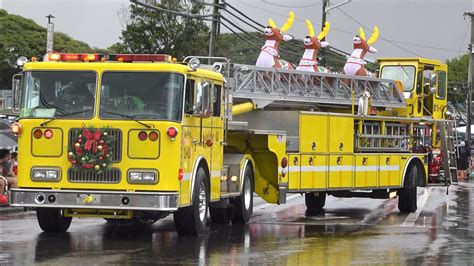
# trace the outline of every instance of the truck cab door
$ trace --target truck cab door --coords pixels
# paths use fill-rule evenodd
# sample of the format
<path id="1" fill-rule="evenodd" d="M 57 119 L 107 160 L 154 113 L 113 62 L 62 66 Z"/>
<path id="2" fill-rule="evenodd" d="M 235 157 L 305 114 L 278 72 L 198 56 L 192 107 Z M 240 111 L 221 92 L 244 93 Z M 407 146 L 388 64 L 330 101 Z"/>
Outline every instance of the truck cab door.
<path id="1" fill-rule="evenodd" d="M 224 123 L 223 94 L 223 87 L 221 83 L 215 82 L 212 87 L 212 95 L 211 100 L 212 110 L 211 121 L 212 135 L 212 139 L 210 143 L 209 142 L 205 145 L 210 145 L 211 151 L 211 199 L 218 199 L 220 196 L 220 180 L 222 175 L 223 163 L 224 130 Z"/>

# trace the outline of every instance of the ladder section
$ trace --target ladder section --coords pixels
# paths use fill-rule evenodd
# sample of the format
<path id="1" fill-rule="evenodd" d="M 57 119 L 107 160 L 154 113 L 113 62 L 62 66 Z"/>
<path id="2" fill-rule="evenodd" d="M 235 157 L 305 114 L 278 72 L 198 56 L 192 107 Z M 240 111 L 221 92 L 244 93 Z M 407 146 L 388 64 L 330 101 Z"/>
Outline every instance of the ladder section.
<path id="1" fill-rule="evenodd" d="M 389 151 L 396 152 L 406 152 L 410 150 L 409 143 L 409 128 L 408 124 L 398 123 L 390 123 L 382 121 L 369 121 L 359 120 L 356 124 L 355 148 L 358 152 L 385 152 Z"/>
<path id="2" fill-rule="evenodd" d="M 441 147 L 443 151 L 443 159 L 442 168 L 440 172 L 444 175 L 444 180 L 447 184 L 454 183 L 458 183 L 457 176 L 457 163 L 458 153 L 456 148 L 456 144 L 458 143 L 456 128 L 456 121 L 442 121 L 438 123 L 438 127 L 440 131 L 441 143 Z"/>
<path id="3" fill-rule="evenodd" d="M 251 100 L 258 105 L 287 106 L 314 106 L 315 104 L 354 105 L 358 105 L 358 100 L 365 91 L 369 92 L 371 97 L 370 104 L 375 107 L 396 108 L 405 108 L 405 102 L 403 94 L 401 93 L 393 80 L 389 80 L 365 77 L 326 73 L 313 73 L 301 71 L 266 68 L 247 65 L 233 64 L 227 71 L 223 71 L 228 82 L 228 87 L 232 92 L 234 98 L 246 99 Z"/>

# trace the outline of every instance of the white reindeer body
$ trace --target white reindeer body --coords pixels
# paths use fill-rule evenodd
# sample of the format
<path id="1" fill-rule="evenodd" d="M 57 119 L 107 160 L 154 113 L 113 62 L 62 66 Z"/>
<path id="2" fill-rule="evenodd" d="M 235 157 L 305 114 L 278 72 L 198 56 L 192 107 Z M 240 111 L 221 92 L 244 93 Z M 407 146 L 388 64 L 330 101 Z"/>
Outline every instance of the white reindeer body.
<path id="1" fill-rule="evenodd" d="M 319 65 L 318 64 L 317 60 L 312 58 L 314 58 L 315 49 L 305 49 L 305 51 L 301 60 L 297 68 L 296 69 L 301 71 L 305 71 L 316 72 L 315 70 L 315 66 Z"/>
<path id="2" fill-rule="evenodd" d="M 256 66 L 261 67 L 272 67 L 275 65 L 275 61 L 274 57 L 279 57 L 278 51 L 275 48 L 276 41 L 274 40 L 266 40 L 266 41 L 263 47 L 262 45 L 261 51 L 256 63 Z"/>

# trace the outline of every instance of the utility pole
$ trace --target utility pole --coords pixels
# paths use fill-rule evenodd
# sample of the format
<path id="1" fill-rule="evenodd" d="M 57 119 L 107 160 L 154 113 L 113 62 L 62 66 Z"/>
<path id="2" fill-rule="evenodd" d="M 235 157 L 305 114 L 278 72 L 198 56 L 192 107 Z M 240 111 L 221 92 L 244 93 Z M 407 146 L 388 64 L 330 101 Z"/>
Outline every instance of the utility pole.
<path id="1" fill-rule="evenodd" d="M 326 20 L 327 12 L 327 8 L 329 1 L 330 0 L 321 0 L 323 1 L 322 8 L 322 15 L 321 32 L 324 28 L 324 27 Z M 324 49 L 322 49 L 320 50 L 321 60 L 320 65 L 324 67 L 325 67 L 325 57 L 326 53 L 325 53 Z M 319 41 L 324 41 L 325 39 L 325 37 L 321 40 Z"/>
<path id="2" fill-rule="evenodd" d="M 213 14 L 212 18 L 213 18 L 211 25 L 210 39 L 209 44 L 209 54 L 207 54 L 211 57 L 214 56 L 215 52 L 216 43 L 217 43 L 219 19 L 220 19 L 219 8 L 219 0 L 214 0 L 213 3 Z"/>
<path id="3" fill-rule="evenodd" d="M 54 25 L 51 20 L 56 17 L 50 14 L 49 15 L 45 17 L 48 18 L 47 31 L 46 51 L 48 54 L 53 52 L 54 36 Z"/>
<path id="4" fill-rule="evenodd" d="M 474 76 L 474 55 L 473 51 L 474 41 L 474 12 L 465 12 L 464 15 L 469 17 L 471 21 L 471 37 L 469 46 L 468 50 L 470 55 L 469 60 L 468 83 L 467 107 L 466 128 L 466 143 L 470 148 L 471 142 L 471 112 L 472 94 L 474 90 L 473 88 Z"/>

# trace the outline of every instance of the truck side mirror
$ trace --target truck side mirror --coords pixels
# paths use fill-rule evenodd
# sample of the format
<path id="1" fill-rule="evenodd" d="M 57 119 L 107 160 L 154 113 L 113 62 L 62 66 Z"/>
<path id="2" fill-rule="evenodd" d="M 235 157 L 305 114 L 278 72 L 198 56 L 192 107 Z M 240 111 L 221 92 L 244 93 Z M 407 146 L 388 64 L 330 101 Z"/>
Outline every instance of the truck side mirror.
<path id="1" fill-rule="evenodd" d="M 12 103 L 11 108 L 14 109 L 18 109 L 19 107 L 20 95 L 21 89 L 20 91 L 22 76 L 22 74 L 15 74 L 12 78 Z"/>

